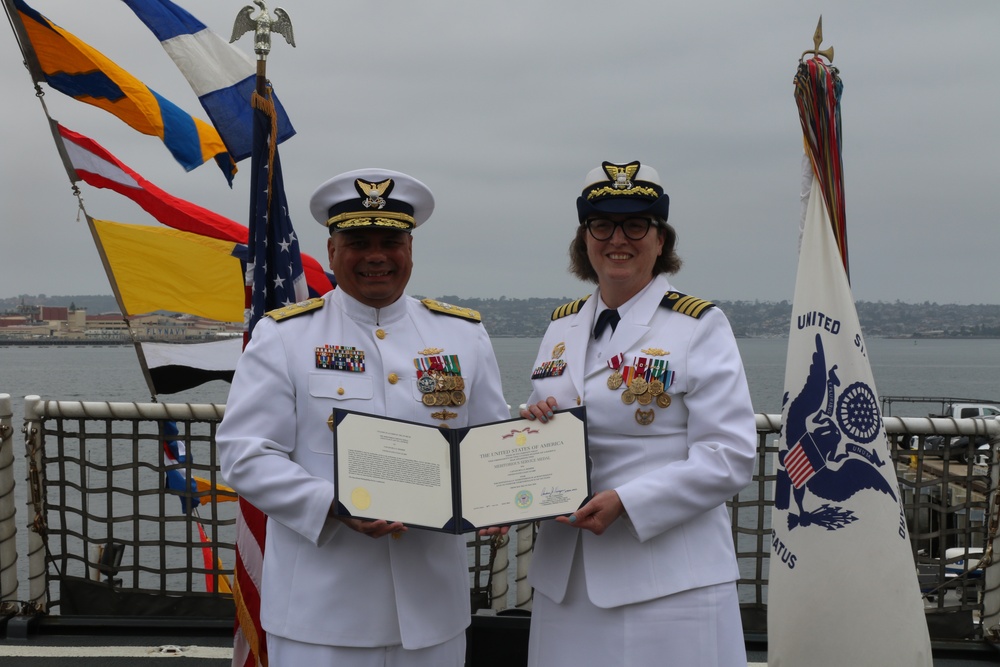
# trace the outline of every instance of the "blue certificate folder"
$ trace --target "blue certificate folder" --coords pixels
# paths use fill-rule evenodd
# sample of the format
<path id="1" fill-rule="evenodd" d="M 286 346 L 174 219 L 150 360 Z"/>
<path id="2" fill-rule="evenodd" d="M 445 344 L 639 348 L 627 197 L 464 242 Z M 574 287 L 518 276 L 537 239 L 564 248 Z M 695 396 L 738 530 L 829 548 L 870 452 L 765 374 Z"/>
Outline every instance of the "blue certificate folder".
<path id="1" fill-rule="evenodd" d="M 586 502 L 591 494 L 589 455 L 585 406 L 556 411 L 555 417 L 544 424 L 534 420 L 514 419 L 460 428 L 432 425 L 337 409 L 332 413 L 334 460 L 335 506 L 337 515 L 376 520 L 400 521 L 410 527 L 460 534 L 491 526 L 516 524 L 570 514 Z"/>

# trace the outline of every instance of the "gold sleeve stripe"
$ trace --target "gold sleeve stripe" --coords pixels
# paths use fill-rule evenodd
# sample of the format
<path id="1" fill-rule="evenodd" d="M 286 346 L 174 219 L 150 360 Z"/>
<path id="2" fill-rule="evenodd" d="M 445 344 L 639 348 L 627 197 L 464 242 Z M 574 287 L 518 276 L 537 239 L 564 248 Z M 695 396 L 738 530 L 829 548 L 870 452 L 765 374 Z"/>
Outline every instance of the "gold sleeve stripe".
<path id="1" fill-rule="evenodd" d="M 590 295 L 558 307 L 552 312 L 551 320 L 554 321 L 566 316 L 576 314 L 590 297 Z"/>
<path id="2" fill-rule="evenodd" d="M 475 322 L 481 322 L 481 316 L 479 312 L 472 309 L 449 304 L 432 299 L 426 298 L 420 302 L 431 311 L 457 317 Z"/>
<path id="3" fill-rule="evenodd" d="M 277 321 L 281 321 L 322 307 L 325 299 L 317 297 L 301 302 L 268 311 L 264 315 Z"/>
<path id="4" fill-rule="evenodd" d="M 662 306 L 697 319 L 701 317 L 703 313 L 716 306 L 714 303 L 695 297 L 676 292 L 667 292 L 661 302 Z"/>

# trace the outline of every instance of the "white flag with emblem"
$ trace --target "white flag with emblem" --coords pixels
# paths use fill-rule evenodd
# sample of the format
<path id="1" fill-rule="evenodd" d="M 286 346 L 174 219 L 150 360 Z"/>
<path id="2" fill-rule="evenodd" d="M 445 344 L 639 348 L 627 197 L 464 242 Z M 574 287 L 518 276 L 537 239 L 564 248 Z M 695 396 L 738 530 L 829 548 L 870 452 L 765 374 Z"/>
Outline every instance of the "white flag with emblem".
<path id="1" fill-rule="evenodd" d="M 768 667 L 932 666 L 930 641 L 893 462 L 890 458 L 870 364 L 847 277 L 820 188 L 809 169 L 811 183 L 805 215 L 788 345 L 772 525 L 768 599 Z"/>

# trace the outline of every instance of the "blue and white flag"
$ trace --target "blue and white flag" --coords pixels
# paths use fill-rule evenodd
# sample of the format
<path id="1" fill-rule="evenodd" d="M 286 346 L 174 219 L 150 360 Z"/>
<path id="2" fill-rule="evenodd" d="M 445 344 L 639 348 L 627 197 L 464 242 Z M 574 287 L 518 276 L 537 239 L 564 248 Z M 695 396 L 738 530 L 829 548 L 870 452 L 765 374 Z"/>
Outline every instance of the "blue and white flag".
<path id="1" fill-rule="evenodd" d="M 894 465 L 890 455 L 871 368 L 846 272 L 818 182 L 811 179 L 801 244 L 788 346 L 772 523 L 768 599 L 768 663 L 770 667 L 842 667 L 846 665 L 903 665 L 917 667 L 932 665 L 930 641 Z"/>
<path id="2" fill-rule="evenodd" d="M 250 101 L 255 88 L 256 64 L 246 53 L 228 43 L 185 10 L 169 0 L 123 0 L 157 37 L 164 48 L 189 82 L 233 158 L 237 162 L 251 155 L 252 149 L 252 119 Z M 295 131 L 283 109 L 275 96 L 274 100 L 278 119 L 277 139 L 279 143 L 294 135 Z"/>

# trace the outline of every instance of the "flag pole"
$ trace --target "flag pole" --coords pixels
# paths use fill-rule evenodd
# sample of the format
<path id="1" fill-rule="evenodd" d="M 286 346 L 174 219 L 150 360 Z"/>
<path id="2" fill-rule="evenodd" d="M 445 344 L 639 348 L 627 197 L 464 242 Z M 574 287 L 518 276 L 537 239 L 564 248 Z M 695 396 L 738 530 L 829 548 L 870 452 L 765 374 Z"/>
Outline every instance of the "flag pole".
<path id="1" fill-rule="evenodd" d="M 254 312 L 254 279 L 258 262 L 262 260 L 256 253 L 257 238 L 260 234 L 256 227 L 261 223 L 271 228 L 271 203 L 275 162 L 277 157 L 277 118 L 266 75 L 266 62 L 270 49 L 272 33 L 276 32 L 284 37 L 291 46 L 295 46 L 291 23 L 284 9 L 276 8 L 274 19 L 270 16 L 263 0 L 252 0 L 261 11 L 253 17 L 253 6 L 245 6 L 236 17 L 230 43 L 234 42 L 247 32 L 254 31 L 254 52 L 257 56 L 255 92 L 250 98 L 254 116 L 253 145 L 251 156 L 251 200 L 247 242 L 248 252 L 245 280 L 245 309 L 244 348 L 248 344 L 255 320 L 264 312 Z M 233 591 L 236 614 L 232 667 L 266 667 L 268 663 L 267 640 L 260 621 L 260 580 L 266 536 L 266 517 L 261 510 L 241 497 L 237 519 L 237 544 Z M 267 162 L 267 203 L 259 220 L 259 175 L 263 160 Z M 258 146 L 260 115 L 268 116 L 270 122 L 266 146 Z M 262 297 L 261 305 L 267 302 Z"/>

